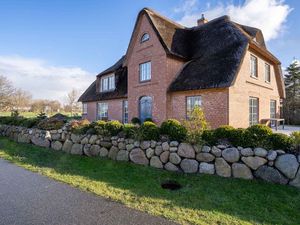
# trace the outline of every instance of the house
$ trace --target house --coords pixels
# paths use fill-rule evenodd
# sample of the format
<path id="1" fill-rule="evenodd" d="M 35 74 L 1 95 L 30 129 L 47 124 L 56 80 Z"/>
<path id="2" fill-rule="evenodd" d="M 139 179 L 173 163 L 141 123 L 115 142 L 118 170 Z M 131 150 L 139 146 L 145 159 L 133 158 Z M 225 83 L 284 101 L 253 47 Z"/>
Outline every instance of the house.
<path id="1" fill-rule="evenodd" d="M 285 96 L 284 85 L 281 70 L 280 61 L 267 50 L 262 32 L 258 29 L 233 22 L 227 15 L 208 21 L 203 17 L 197 21 L 198 25 L 192 28 L 188 28 L 176 23 L 148 8 L 144 8 L 139 12 L 126 54 L 109 68 L 97 75 L 96 79 L 79 99 L 83 104 L 83 117 L 91 121 L 96 120 L 117 120 L 127 123 L 134 117 L 138 117 L 143 120 L 149 117 L 159 124 L 168 118 L 185 119 L 187 115 L 196 105 L 203 108 L 207 120 L 213 128 L 223 125 L 231 125 L 235 127 L 245 127 L 259 123 L 264 119 L 279 117 L 280 102 Z"/>

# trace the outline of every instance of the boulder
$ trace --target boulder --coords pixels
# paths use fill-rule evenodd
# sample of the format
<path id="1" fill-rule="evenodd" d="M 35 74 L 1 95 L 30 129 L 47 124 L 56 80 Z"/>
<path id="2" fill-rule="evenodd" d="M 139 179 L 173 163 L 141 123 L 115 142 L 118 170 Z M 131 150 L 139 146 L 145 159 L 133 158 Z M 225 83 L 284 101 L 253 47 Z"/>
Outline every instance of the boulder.
<path id="1" fill-rule="evenodd" d="M 161 146 L 156 146 L 155 151 L 155 155 L 159 156 L 162 152 L 163 151 Z"/>
<path id="2" fill-rule="evenodd" d="M 231 168 L 229 164 L 222 158 L 216 158 L 215 161 L 215 166 L 216 174 L 223 177 L 230 177 L 231 175 Z"/>
<path id="3" fill-rule="evenodd" d="M 121 150 L 125 150 L 126 149 L 126 145 L 125 142 L 119 142 L 118 145 L 118 149 Z"/>
<path id="4" fill-rule="evenodd" d="M 71 139 L 73 143 L 78 143 L 82 140 L 81 139 L 80 135 L 77 135 L 72 133 L 71 135 Z"/>
<path id="5" fill-rule="evenodd" d="M 192 159 L 183 159 L 180 164 L 180 166 L 185 173 L 196 173 L 198 170 L 198 166 L 199 164 L 196 160 Z"/>
<path id="6" fill-rule="evenodd" d="M 182 157 L 189 158 L 195 158 L 195 151 L 193 147 L 192 146 L 192 145 L 185 143 L 181 143 L 178 148 L 178 155 Z"/>
<path id="7" fill-rule="evenodd" d="M 224 150 L 223 149 L 222 154 L 223 158 L 228 162 L 233 163 L 239 161 L 240 155 L 240 154 L 237 148 L 228 148 Z"/>
<path id="8" fill-rule="evenodd" d="M 50 141 L 47 139 L 33 136 L 31 139 L 31 142 L 35 145 L 42 147 L 49 148 L 50 146 Z"/>
<path id="9" fill-rule="evenodd" d="M 151 156 L 150 162 L 150 166 L 153 167 L 162 169 L 163 167 L 163 166 L 162 162 L 161 162 L 159 157 L 157 156 L 153 156 L 152 158 Z"/>
<path id="10" fill-rule="evenodd" d="M 110 159 L 115 160 L 116 160 L 117 155 L 119 151 L 119 149 L 117 147 L 113 146 L 112 146 L 109 151 L 108 156 Z"/>
<path id="11" fill-rule="evenodd" d="M 170 147 L 176 147 L 180 144 L 176 141 L 171 141 L 170 143 Z"/>
<path id="12" fill-rule="evenodd" d="M 201 152 L 202 146 L 198 144 L 194 145 L 193 146 L 193 147 L 196 153 L 197 153 Z"/>
<path id="13" fill-rule="evenodd" d="M 267 163 L 268 161 L 265 159 L 261 157 L 255 156 L 256 157 L 250 156 L 248 157 L 242 157 L 241 160 L 248 166 L 252 169 L 255 170 L 259 168 L 261 166 Z"/>
<path id="14" fill-rule="evenodd" d="M 66 152 L 70 153 L 71 151 L 71 147 L 72 149 L 73 142 L 67 139 L 64 143 L 62 149 L 65 153 Z"/>
<path id="15" fill-rule="evenodd" d="M 276 169 L 275 168 L 264 165 L 254 172 L 255 177 L 266 181 L 269 182 L 281 184 L 286 184 L 288 183 L 288 179 L 286 178 Z"/>
<path id="16" fill-rule="evenodd" d="M 274 161 L 277 157 L 277 152 L 273 150 L 272 150 L 270 151 L 269 151 L 267 155 L 267 159 L 270 161 Z"/>
<path id="17" fill-rule="evenodd" d="M 282 155 L 285 154 L 285 151 L 281 150 L 276 150 L 276 151 L 278 155 Z"/>
<path id="18" fill-rule="evenodd" d="M 60 141 L 55 141 L 51 143 L 51 148 L 58 151 L 61 150 L 63 145 L 62 144 Z"/>
<path id="19" fill-rule="evenodd" d="M 89 142 L 89 138 L 88 137 L 85 137 L 81 140 L 81 144 L 88 144 Z"/>
<path id="20" fill-rule="evenodd" d="M 107 157 L 108 155 L 108 151 L 105 147 L 101 147 L 99 151 L 99 156 L 102 157 Z"/>
<path id="21" fill-rule="evenodd" d="M 22 143 L 30 143 L 30 139 L 29 135 L 25 134 L 20 134 L 19 133 L 17 142 Z"/>
<path id="22" fill-rule="evenodd" d="M 209 153 L 205 153 L 201 152 L 197 154 L 196 157 L 197 161 L 202 162 L 210 162 L 214 160 L 215 158 L 215 156 Z"/>
<path id="23" fill-rule="evenodd" d="M 134 163 L 142 165 L 147 165 L 149 164 L 149 160 L 146 157 L 143 151 L 139 148 L 136 148 L 132 150 L 129 155 L 131 161 Z"/>
<path id="24" fill-rule="evenodd" d="M 60 140 L 61 138 L 61 134 L 59 133 L 55 133 L 57 134 L 51 134 L 51 139 L 54 140 Z"/>
<path id="25" fill-rule="evenodd" d="M 220 144 L 216 146 L 218 147 L 216 148 L 218 148 L 222 150 L 223 150 L 227 148 L 226 145 Z"/>
<path id="26" fill-rule="evenodd" d="M 174 153 L 170 153 L 169 160 L 172 164 L 178 165 L 181 161 L 181 157 L 176 153 L 172 152 Z"/>
<path id="27" fill-rule="evenodd" d="M 149 147 L 146 151 L 146 154 L 147 158 L 151 158 L 154 154 L 154 149 L 150 148 Z"/>
<path id="28" fill-rule="evenodd" d="M 250 148 L 243 148 L 241 151 L 241 155 L 244 156 L 253 156 L 254 154 L 253 150 Z"/>
<path id="29" fill-rule="evenodd" d="M 142 141 L 140 144 L 140 148 L 144 150 L 148 149 L 149 147 L 150 149 L 151 142 L 149 141 Z"/>
<path id="30" fill-rule="evenodd" d="M 82 155 L 83 153 L 83 146 L 80 144 L 76 143 L 72 145 L 71 152 L 69 153 L 76 155 Z"/>
<path id="31" fill-rule="evenodd" d="M 155 145 L 156 147 L 157 142 L 153 140 L 151 140 L 150 145 L 151 148 L 155 148 Z"/>
<path id="32" fill-rule="evenodd" d="M 268 151 L 263 148 L 256 148 L 254 149 L 254 153 L 256 156 L 265 157 L 266 157 L 268 153 Z"/>
<path id="33" fill-rule="evenodd" d="M 209 153 L 211 150 L 212 149 L 208 146 L 203 146 L 201 151 L 207 153 Z"/>
<path id="34" fill-rule="evenodd" d="M 300 188 L 300 169 L 299 169 L 295 177 L 292 181 L 290 181 L 289 185 Z"/>
<path id="35" fill-rule="evenodd" d="M 160 158 L 161 162 L 166 163 L 167 163 L 169 158 L 170 152 L 169 151 L 165 151 L 161 153 Z"/>
<path id="36" fill-rule="evenodd" d="M 177 166 L 176 166 L 170 162 L 169 162 L 165 164 L 164 167 L 166 170 L 175 172 L 179 170 Z"/>
<path id="37" fill-rule="evenodd" d="M 128 155 L 129 155 L 128 151 L 124 150 L 120 150 L 117 154 L 116 159 L 118 161 L 129 161 L 129 159 Z"/>
<path id="38" fill-rule="evenodd" d="M 211 152 L 214 156 L 219 157 L 221 157 L 222 153 L 222 151 L 218 148 L 215 146 L 213 146 L 211 150 Z"/>
<path id="39" fill-rule="evenodd" d="M 98 145 L 92 145 L 89 150 L 89 152 L 88 150 L 89 156 L 98 156 L 100 153 L 100 146 Z"/>
<path id="40" fill-rule="evenodd" d="M 199 166 L 199 172 L 205 174 L 214 174 L 215 172 L 215 168 L 214 164 L 210 164 L 205 162 L 201 162 Z"/>
<path id="41" fill-rule="evenodd" d="M 98 138 L 98 136 L 96 135 L 92 135 L 89 140 L 90 145 L 91 144 L 95 144 Z"/>
<path id="42" fill-rule="evenodd" d="M 91 156 L 89 151 L 90 151 L 91 144 L 90 146 L 90 144 L 87 144 L 83 145 L 83 151 L 84 155 Z"/>
<path id="43" fill-rule="evenodd" d="M 163 151 L 168 151 L 169 150 L 169 146 L 168 142 L 164 142 L 163 141 L 162 146 Z"/>
<path id="44" fill-rule="evenodd" d="M 108 149 L 112 147 L 112 143 L 108 141 L 100 141 L 100 145 L 103 147 L 107 148 Z"/>
<path id="45" fill-rule="evenodd" d="M 232 166 L 232 171 L 233 177 L 237 178 L 246 179 L 253 179 L 253 176 L 251 171 L 245 164 L 239 163 L 233 163 Z"/>
<path id="46" fill-rule="evenodd" d="M 130 151 L 134 148 L 134 144 L 127 144 L 126 146 L 126 150 L 129 151 Z"/>
<path id="47" fill-rule="evenodd" d="M 171 152 L 177 152 L 178 148 L 176 147 L 170 147 L 169 150 Z"/>
<path id="48" fill-rule="evenodd" d="M 284 154 L 286 155 L 282 155 L 278 156 L 275 162 L 275 167 L 281 172 L 288 178 L 291 179 L 295 178 L 297 172 L 299 167 L 299 163 L 296 158 L 295 155 L 289 154 Z"/>

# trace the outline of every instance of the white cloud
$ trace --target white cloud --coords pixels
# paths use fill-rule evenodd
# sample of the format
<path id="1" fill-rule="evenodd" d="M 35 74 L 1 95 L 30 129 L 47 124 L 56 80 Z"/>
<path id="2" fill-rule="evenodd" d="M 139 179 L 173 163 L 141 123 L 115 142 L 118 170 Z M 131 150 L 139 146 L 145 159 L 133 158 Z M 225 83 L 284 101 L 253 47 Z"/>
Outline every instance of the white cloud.
<path id="1" fill-rule="evenodd" d="M 246 25 L 253 26 L 258 28 L 262 30 L 266 41 L 277 38 L 281 33 L 284 29 L 284 25 L 286 21 L 288 15 L 292 9 L 282 0 L 246 0 L 243 4 L 239 5 L 235 5 L 231 3 L 225 4 L 219 2 L 216 6 L 212 7 L 208 4 L 205 11 L 200 11 L 199 3 L 194 0 L 185 0 L 182 5 L 182 7 L 177 7 L 174 12 L 178 12 L 184 13 L 182 17 L 178 22 L 186 26 L 195 26 L 197 19 L 201 18 L 201 14 L 204 13 L 206 18 L 210 20 L 223 15 L 229 15 L 233 21 Z M 187 6 L 191 6 L 190 8 Z"/>
<path id="2" fill-rule="evenodd" d="M 31 92 L 34 99 L 50 99 L 64 101 L 67 94 L 72 88 L 76 88 L 82 92 L 88 87 L 95 78 L 95 76 L 88 72 L 78 67 L 68 67 L 52 66 L 39 59 L 30 59 L 18 56 L 0 56 L 0 75 L 4 75 L 11 81 L 12 81 L 15 87 Z"/>

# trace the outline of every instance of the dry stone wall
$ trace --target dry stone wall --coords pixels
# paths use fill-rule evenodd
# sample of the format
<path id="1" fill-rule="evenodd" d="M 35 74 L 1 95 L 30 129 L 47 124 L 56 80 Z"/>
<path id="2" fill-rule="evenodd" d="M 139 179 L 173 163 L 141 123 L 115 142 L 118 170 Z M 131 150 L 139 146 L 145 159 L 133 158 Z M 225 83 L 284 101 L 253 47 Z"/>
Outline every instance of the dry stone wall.
<path id="1" fill-rule="evenodd" d="M 282 150 L 274 150 L 268 151 L 262 148 L 253 148 L 231 147 L 223 145 L 213 146 L 214 147 L 193 145 L 186 143 L 180 143 L 176 141 L 167 142 L 147 141 L 140 141 L 118 137 L 105 137 L 98 135 L 79 135 L 71 133 L 66 126 L 59 130 L 46 131 L 6 125 L 0 125 L 0 134 L 21 143 L 31 143 L 35 145 L 51 149 L 54 151 L 61 151 L 76 155 L 83 155 L 91 157 L 105 157 L 119 161 L 129 161 L 136 164 L 144 165 L 175 172 L 210 174 L 215 174 L 222 177 L 229 177 L 245 179 L 261 179 L 269 182 L 281 184 L 288 184 L 300 188 L 300 171 L 299 167 L 300 159 L 300 155 L 287 154 Z"/>

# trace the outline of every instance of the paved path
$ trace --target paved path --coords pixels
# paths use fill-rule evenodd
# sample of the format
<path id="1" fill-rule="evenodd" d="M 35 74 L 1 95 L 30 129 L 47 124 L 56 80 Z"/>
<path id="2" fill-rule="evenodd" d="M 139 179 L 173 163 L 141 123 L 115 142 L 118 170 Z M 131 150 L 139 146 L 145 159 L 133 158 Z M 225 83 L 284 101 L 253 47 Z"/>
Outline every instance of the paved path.
<path id="1" fill-rule="evenodd" d="M 47 178 L 43 176 L 26 170 L 8 162 L 0 159 L 0 225 L 46 225 L 50 224 L 61 225 L 77 225 L 82 224 L 87 225 L 91 224 L 114 225 L 120 224 L 124 225 L 128 224 L 133 225 L 164 224 L 162 225 L 175 224 L 162 218 L 155 217 L 139 211 L 128 208 L 123 205 L 89 193 L 84 192 L 67 185 Z"/>

